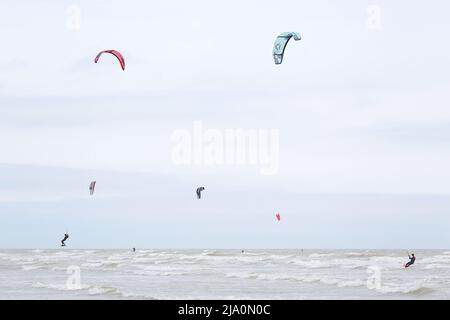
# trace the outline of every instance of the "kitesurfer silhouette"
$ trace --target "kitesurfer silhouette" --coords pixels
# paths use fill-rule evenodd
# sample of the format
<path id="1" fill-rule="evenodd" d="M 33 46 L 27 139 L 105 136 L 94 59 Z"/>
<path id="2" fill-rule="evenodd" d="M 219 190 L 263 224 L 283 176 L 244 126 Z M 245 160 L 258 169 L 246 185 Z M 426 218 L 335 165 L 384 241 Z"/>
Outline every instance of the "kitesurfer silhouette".
<path id="1" fill-rule="evenodd" d="M 61 241 L 61 246 L 66 246 L 65 243 L 65 242 L 69 237 L 68 233 L 66 233 L 65 232 L 64 237 Z"/>
<path id="2" fill-rule="evenodd" d="M 200 187 L 198 188 L 197 188 L 196 192 L 198 200 L 199 199 L 201 199 L 201 192 L 206 189 L 204 187 Z"/>
<path id="3" fill-rule="evenodd" d="M 410 260 L 409 262 L 405 264 L 405 268 L 407 268 L 415 263 L 415 258 L 416 260 L 414 253 L 412 253 L 410 257 L 409 253 L 408 256 Z"/>

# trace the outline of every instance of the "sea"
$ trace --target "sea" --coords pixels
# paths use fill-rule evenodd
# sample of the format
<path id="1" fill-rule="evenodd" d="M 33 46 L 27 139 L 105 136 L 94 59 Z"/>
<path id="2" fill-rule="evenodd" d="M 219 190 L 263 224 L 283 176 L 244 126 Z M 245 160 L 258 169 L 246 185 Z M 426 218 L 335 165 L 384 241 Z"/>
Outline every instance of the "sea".
<path id="1" fill-rule="evenodd" d="M 404 265 L 408 260 L 408 252 L 401 250 L 229 250 L 222 249 L 188 250 L 117 250 L 69 249 L 64 248 L 55 250 L 0 250 L 0 299 L 37 299 L 42 300 L 65 299 L 172 299 L 236 299 L 240 300 L 253 299 L 297 300 L 310 299 L 450 299 L 450 250 L 419 250 L 414 252 L 417 258 L 414 265 L 405 270 Z"/>

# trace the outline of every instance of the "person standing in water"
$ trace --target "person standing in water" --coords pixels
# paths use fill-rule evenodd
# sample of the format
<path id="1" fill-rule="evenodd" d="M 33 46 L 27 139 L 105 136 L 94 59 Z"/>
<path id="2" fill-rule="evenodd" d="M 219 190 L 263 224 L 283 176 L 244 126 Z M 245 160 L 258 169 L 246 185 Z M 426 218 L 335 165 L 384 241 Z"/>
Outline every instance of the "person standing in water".
<path id="1" fill-rule="evenodd" d="M 410 260 L 409 262 L 405 264 L 405 268 L 407 268 L 415 263 L 415 258 L 416 260 L 414 253 L 412 253 L 410 257 L 409 253 L 408 256 Z"/>

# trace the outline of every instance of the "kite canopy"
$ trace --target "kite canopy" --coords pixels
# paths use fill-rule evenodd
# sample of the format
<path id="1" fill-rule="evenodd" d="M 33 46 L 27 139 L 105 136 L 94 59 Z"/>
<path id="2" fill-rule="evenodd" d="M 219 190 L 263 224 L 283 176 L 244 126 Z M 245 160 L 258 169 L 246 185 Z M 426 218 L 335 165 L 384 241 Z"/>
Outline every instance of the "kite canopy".
<path id="1" fill-rule="evenodd" d="M 97 63 L 100 57 L 103 53 L 108 53 L 114 55 L 118 60 L 121 66 L 122 70 L 125 70 L 125 61 L 121 53 L 115 50 L 104 50 L 97 54 L 97 55 L 94 61 Z"/>
<path id="2" fill-rule="evenodd" d="M 279 213 L 278 214 L 277 212 L 276 217 L 279 222 L 281 219 L 281 217 Z"/>
<path id="3" fill-rule="evenodd" d="M 200 187 L 198 188 L 197 188 L 196 192 L 198 200 L 199 199 L 201 199 L 201 192 L 206 189 L 204 187 Z"/>
<path id="4" fill-rule="evenodd" d="M 92 181 L 90 184 L 89 188 L 90 194 L 91 195 L 93 195 L 95 190 L 96 181 Z"/>
<path id="5" fill-rule="evenodd" d="M 291 38 L 294 38 L 294 40 L 301 40 L 301 37 L 299 33 L 293 32 L 283 32 L 276 38 L 273 49 L 273 56 L 275 64 L 281 64 L 283 60 L 284 52 L 287 44 Z"/>

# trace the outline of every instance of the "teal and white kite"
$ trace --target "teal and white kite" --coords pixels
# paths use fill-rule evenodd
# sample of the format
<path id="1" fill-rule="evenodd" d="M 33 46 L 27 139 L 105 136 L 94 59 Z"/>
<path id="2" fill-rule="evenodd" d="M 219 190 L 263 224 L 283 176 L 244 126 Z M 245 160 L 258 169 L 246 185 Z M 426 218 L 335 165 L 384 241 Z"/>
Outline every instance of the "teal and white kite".
<path id="1" fill-rule="evenodd" d="M 290 39 L 293 38 L 297 41 L 297 40 L 301 40 L 301 37 L 299 33 L 293 32 L 284 32 L 277 36 L 277 37 L 274 44 L 273 51 L 273 57 L 276 65 L 277 64 L 282 64 L 285 48 Z"/>

